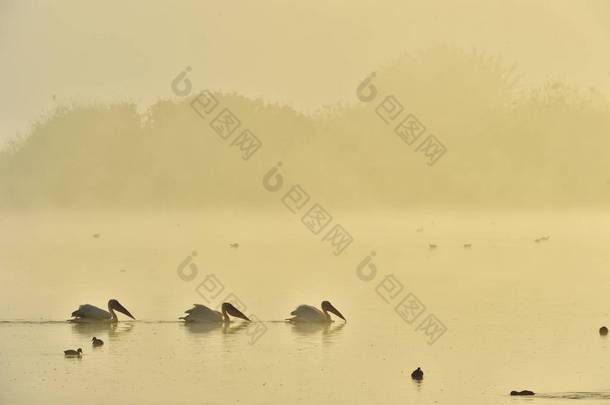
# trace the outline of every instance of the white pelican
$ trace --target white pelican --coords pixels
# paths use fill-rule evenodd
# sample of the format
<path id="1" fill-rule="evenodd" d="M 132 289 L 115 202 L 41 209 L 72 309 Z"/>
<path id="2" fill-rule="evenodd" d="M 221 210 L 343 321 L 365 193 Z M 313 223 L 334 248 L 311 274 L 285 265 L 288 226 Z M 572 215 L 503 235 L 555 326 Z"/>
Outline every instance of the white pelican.
<path id="1" fill-rule="evenodd" d="M 94 336 L 92 340 L 92 344 L 94 347 L 98 347 L 103 345 L 105 343 L 102 340 L 95 337 Z"/>
<path id="2" fill-rule="evenodd" d="M 114 310 L 122 313 L 133 319 L 135 319 L 126 308 L 124 308 L 115 298 L 108 301 L 108 312 L 95 306 L 88 304 L 80 305 L 78 309 L 72 313 L 73 319 L 68 320 L 71 322 L 80 323 L 108 322 L 115 323 L 119 321 Z"/>
<path id="3" fill-rule="evenodd" d="M 221 305 L 221 312 L 213 310 L 204 305 L 198 304 L 194 304 L 193 308 L 186 310 L 187 316 L 178 318 L 186 321 L 184 322 L 197 322 L 220 323 L 229 323 L 230 321 L 229 315 L 248 321 L 250 321 L 250 319 L 230 303 L 226 302 Z"/>
<path id="4" fill-rule="evenodd" d="M 81 357 L 82 353 L 82 349 L 80 348 L 77 349 L 79 350 L 75 350 L 69 349 L 70 350 L 65 350 L 64 353 L 66 357 Z"/>
<path id="5" fill-rule="evenodd" d="M 323 301 L 321 304 L 322 311 L 310 305 L 300 305 L 290 314 L 295 316 L 286 320 L 292 322 L 332 322 L 329 312 L 334 314 L 345 321 L 347 321 L 342 314 L 328 301 Z"/>

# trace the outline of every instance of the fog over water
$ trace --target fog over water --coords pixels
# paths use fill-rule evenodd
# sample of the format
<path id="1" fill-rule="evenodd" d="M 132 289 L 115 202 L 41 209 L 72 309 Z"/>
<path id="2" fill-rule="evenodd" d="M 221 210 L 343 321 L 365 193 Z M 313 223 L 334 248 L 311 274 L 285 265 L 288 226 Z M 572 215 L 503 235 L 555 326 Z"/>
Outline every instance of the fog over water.
<path id="1" fill-rule="evenodd" d="M 605 1 L 313 2 L 298 5 L 280 1 L 217 3 L 213 2 L 145 3 L 16 2 L 0 0 L 0 57 L 2 64 L 0 107 L 0 403 L 21 404 L 129 404 L 444 403 L 469 404 L 512 403 L 511 390 L 534 390 L 536 401 L 599 403 L 609 399 L 608 340 L 597 331 L 608 322 L 610 169 L 606 155 L 610 145 L 609 5 Z M 231 302 L 253 321 L 189 325 L 178 319 L 196 302 L 220 310 L 222 302 Z M 118 313 L 119 323 L 82 325 L 65 322 L 82 303 L 104 308 L 115 298 L 137 319 Z M 284 321 L 300 303 L 318 307 L 328 299 L 348 322 L 291 324 Z M 84 356 L 66 359 L 62 351 L 81 347 Z M 425 372 L 423 382 L 410 379 L 417 366 Z M 93 335 L 106 343 L 92 348 Z"/>

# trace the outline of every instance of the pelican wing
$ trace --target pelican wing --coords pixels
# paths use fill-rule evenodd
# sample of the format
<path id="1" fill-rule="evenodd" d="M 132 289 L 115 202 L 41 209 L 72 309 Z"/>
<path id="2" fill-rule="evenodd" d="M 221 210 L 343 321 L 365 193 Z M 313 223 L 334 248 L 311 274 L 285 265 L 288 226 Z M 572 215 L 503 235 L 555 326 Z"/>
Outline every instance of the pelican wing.
<path id="1" fill-rule="evenodd" d="M 194 304 L 193 308 L 189 309 L 185 311 L 188 315 L 181 318 L 186 321 L 201 322 L 217 322 L 223 320 L 222 314 L 220 312 L 213 310 L 208 307 L 204 305 L 198 304 Z"/>
<path id="2" fill-rule="evenodd" d="M 111 318 L 111 314 L 109 312 L 95 306 L 89 304 L 80 305 L 76 311 L 72 312 L 72 316 L 78 318 L 97 319 L 102 320 Z"/>
<path id="3" fill-rule="evenodd" d="M 315 307 L 308 305 L 299 305 L 295 310 L 290 313 L 294 316 L 293 320 L 298 321 L 312 322 L 323 321 L 327 320 L 327 318 L 322 311 Z"/>
<path id="4" fill-rule="evenodd" d="M 193 308 L 189 309 L 185 311 L 184 312 L 188 314 L 195 313 L 205 313 L 213 310 L 208 307 L 204 305 L 198 304 L 192 304 L 194 305 Z"/>

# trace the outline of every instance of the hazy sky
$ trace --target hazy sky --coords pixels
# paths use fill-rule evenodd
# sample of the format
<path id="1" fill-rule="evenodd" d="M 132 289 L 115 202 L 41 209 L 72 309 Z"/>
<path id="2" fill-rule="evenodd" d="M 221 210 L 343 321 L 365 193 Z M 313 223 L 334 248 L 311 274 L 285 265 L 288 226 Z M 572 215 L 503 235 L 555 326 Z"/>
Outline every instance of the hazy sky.
<path id="1" fill-rule="evenodd" d="M 283 102 L 308 110 L 340 100 L 353 99 L 355 87 L 365 74 L 404 52 L 412 52 L 437 44 L 445 44 L 466 50 L 476 49 L 500 57 L 509 65 L 516 63 L 524 78 L 521 84 L 526 87 L 548 79 L 567 80 L 584 87 L 594 86 L 610 95 L 610 2 L 602 0 L 578 1 L 447 1 L 311 0 L 303 2 L 269 0 L 256 2 L 247 0 L 215 1 L 204 0 L 171 2 L 167 1 L 71 1 L 0 0 L 0 89 L 0 141 L 5 141 L 19 132 L 24 134 L 32 123 L 59 102 L 133 100 L 145 106 L 157 99 L 171 96 L 170 82 L 187 64 L 193 68 L 191 76 L 195 88 L 212 87 Z"/>

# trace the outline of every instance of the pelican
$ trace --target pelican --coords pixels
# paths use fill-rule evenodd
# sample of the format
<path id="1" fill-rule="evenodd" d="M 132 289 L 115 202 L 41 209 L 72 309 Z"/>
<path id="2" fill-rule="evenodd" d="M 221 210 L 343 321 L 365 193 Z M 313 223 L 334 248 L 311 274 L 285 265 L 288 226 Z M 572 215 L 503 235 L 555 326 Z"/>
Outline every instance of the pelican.
<path id="1" fill-rule="evenodd" d="M 316 322 L 325 323 L 333 322 L 328 312 L 332 313 L 345 321 L 347 321 L 342 314 L 328 301 L 323 301 L 321 304 L 322 311 L 313 306 L 307 305 L 300 305 L 293 311 L 290 313 L 295 317 L 286 320 L 290 322 Z"/>
<path id="2" fill-rule="evenodd" d="M 105 343 L 102 340 L 95 337 L 94 336 L 92 340 L 92 344 L 94 347 L 98 347 L 103 345 Z"/>
<path id="3" fill-rule="evenodd" d="M 107 322 L 114 323 L 119 322 L 114 310 L 122 313 L 133 319 L 135 319 L 128 310 L 121 305 L 115 298 L 108 301 L 108 312 L 95 306 L 88 304 L 80 305 L 76 311 L 72 312 L 72 317 L 75 317 L 69 320 L 70 322 L 81 323 Z"/>
<path id="4" fill-rule="evenodd" d="M 186 322 L 197 322 L 220 323 L 228 323 L 231 321 L 229 315 L 248 321 L 250 321 L 250 319 L 234 306 L 230 303 L 226 302 L 221 305 L 221 312 L 213 310 L 204 305 L 198 304 L 194 304 L 193 308 L 186 310 L 187 316 L 178 318 L 183 320 Z"/>
<path id="5" fill-rule="evenodd" d="M 70 350 L 65 350 L 64 353 L 66 357 L 81 357 L 82 353 L 82 349 L 80 348 L 79 348 L 76 350 L 68 349 Z"/>

